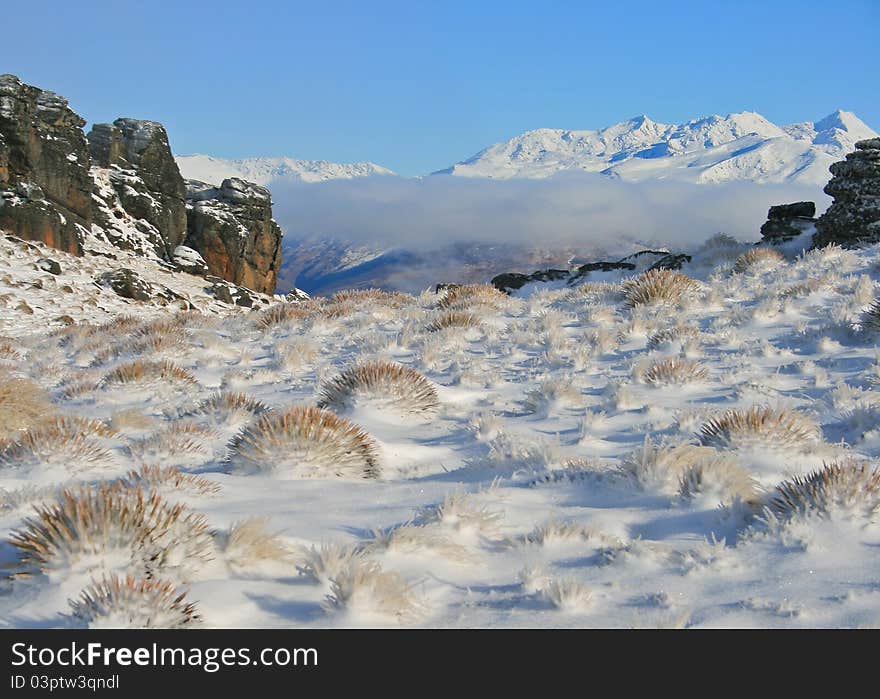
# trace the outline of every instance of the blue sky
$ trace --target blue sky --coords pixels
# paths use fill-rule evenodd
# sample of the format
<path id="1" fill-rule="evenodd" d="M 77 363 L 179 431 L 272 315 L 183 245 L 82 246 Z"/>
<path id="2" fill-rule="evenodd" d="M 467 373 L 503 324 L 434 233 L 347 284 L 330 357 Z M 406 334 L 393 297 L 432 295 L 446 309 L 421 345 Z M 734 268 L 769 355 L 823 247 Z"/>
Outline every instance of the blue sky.
<path id="1" fill-rule="evenodd" d="M 877 0 L 647 3 L 640 0 L 592 2 L 382 2 L 286 2 L 282 0 L 239 2 L 68 2 L 8 3 L 2 10 L 4 28 L 0 51 L 0 70 L 61 94 L 91 123 L 126 116 L 159 120 L 166 124 L 174 151 L 232 157 L 280 155 L 345 162 L 371 160 L 408 175 L 427 173 L 468 157 L 481 148 L 535 127 L 598 128 L 644 112 L 657 121 L 678 122 L 714 113 L 754 110 L 779 123 L 819 119 L 837 108 L 853 111 L 875 129 L 880 128 L 878 88 L 880 4 Z"/>

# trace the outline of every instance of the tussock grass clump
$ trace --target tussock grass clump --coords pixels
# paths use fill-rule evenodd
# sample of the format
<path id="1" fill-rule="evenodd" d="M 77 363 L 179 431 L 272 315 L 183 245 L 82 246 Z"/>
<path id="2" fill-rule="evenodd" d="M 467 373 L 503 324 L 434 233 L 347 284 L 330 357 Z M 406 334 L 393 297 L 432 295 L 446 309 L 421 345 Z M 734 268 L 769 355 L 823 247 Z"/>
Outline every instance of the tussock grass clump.
<path id="1" fill-rule="evenodd" d="M 180 504 L 169 505 L 155 492 L 147 494 L 141 489 L 117 483 L 103 485 L 94 489 L 85 487 L 64 491 L 56 503 L 36 506 L 36 516 L 24 519 L 23 527 L 12 532 L 8 541 L 21 553 L 21 562 L 27 570 L 48 573 L 80 565 L 92 568 L 136 570 L 152 575 L 156 571 L 176 569 L 185 574 L 212 557 L 213 543 L 205 519 Z"/>
<path id="2" fill-rule="evenodd" d="M 268 517 L 253 517 L 233 523 L 227 532 L 218 533 L 224 555 L 228 563 L 234 568 L 241 570 L 248 570 L 255 565 L 265 561 L 283 563 L 292 561 L 292 552 L 281 539 L 278 533 L 270 532 L 268 528 Z"/>
<path id="3" fill-rule="evenodd" d="M 301 561 L 297 568 L 300 574 L 320 583 L 329 585 L 331 580 L 336 578 L 363 558 L 364 550 L 356 545 L 349 545 L 330 542 L 317 547 L 313 546 L 301 553 Z"/>
<path id="4" fill-rule="evenodd" d="M 870 307 L 861 314 L 860 323 L 863 331 L 873 333 L 880 331 L 880 301 L 875 301 Z"/>
<path id="5" fill-rule="evenodd" d="M 270 408 L 263 402 L 244 393 L 223 391 L 215 393 L 194 406 L 181 411 L 179 418 L 189 418 L 198 422 L 219 425 L 249 421 L 268 412 Z"/>
<path id="6" fill-rule="evenodd" d="M 502 511 L 491 510 L 486 506 L 478 503 L 473 496 L 461 491 L 456 491 L 446 496 L 442 503 L 424 508 L 418 512 L 414 524 L 421 526 L 436 523 L 442 523 L 457 530 L 472 531 L 479 533 L 491 535 L 496 533 L 504 516 Z"/>
<path id="7" fill-rule="evenodd" d="M 142 487 L 146 489 L 167 489 L 182 492 L 187 492 L 203 496 L 215 495 L 221 491 L 222 486 L 216 482 L 196 474 L 185 473 L 173 466 L 145 465 L 137 470 L 132 470 L 125 476 L 124 482 L 132 488 Z"/>
<path id="8" fill-rule="evenodd" d="M 470 284 L 455 287 L 448 289 L 438 302 L 438 306 L 443 309 L 456 310 L 463 310 L 471 307 L 484 305 L 493 308 L 501 308 L 510 301 L 509 296 L 488 284 Z"/>
<path id="9" fill-rule="evenodd" d="M 542 590 L 542 594 L 553 606 L 561 611 L 574 612 L 588 608 L 592 601 L 592 592 L 590 588 L 570 577 L 552 579 Z"/>
<path id="10" fill-rule="evenodd" d="M 745 409 L 731 409 L 704 422 L 700 429 L 699 439 L 702 444 L 723 449 L 747 448 L 753 446 L 775 450 L 796 449 L 806 449 L 820 442 L 822 438 L 821 429 L 813 419 L 792 409 L 756 405 Z"/>
<path id="11" fill-rule="evenodd" d="M 121 577 L 110 575 L 91 585 L 82 592 L 78 599 L 69 601 L 74 625 L 91 629 L 108 628 L 156 628 L 171 629 L 190 628 L 199 624 L 200 618 L 194 603 L 186 601 L 186 592 L 179 592 L 171 582 L 159 580 L 138 580 L 131 576 Z"/>
<path id="12" fill-rule="evenodd" d="M 676 342 L 686 343 L 699 341 L 700 333 L 698 328 L 688 325 L 679 325 L 660 330 L 652 334 L 649 338 L 647 344 L 648 349 L 656 349 L 669 344 Z"/>
<path id="13" fill-rule="evenodd" d="M 641 378 L 646 383 L 657 386 L 678 385 L 707 380 L 709 375 L 706 369 L 698 363 L 679 358 L 668 358 L 656 362 L 645 371 Z"/>
<path id="14" fill-rule="evenodd" d="M 371 561 L 359 561 L 344 570 L 331 580 L 330 591 L 321 606 L 329 613 L 339 610 L 344 610 L 360 614 L 375 615 L 402 623 L 415 620 L 425 612 L 423 605 L 415 596 L 412 588 L 399 573 L 383 571 L 378 563 Z"/>
<path id="15" fill-rule="evenodd" d="M 793 478 L 778 485 L 769 503 L 769 508 L 772 513 L 783 518 L 814 512 L 824 516 L 839 514 L 874 521 L 880 513 L 880 470 L 869 461 L 840 461 L 827 464 L 821 469 L 806 476 Z"/>
<path id="16" fill-rule="evenodd" d="M 42 420 L 13 439 L 0 444 L 0 469 L 7 468 L 28 470 L 34 468 L 60 468 L 72 472 L 108 465 L 113 462 L 113 455 L 107 447 L 108 440 L 116 439 L 119 434 L 100 421 L 72 416 L 58 416 Z"/>
<path id="17" fill-rule="evenodd" d="M 482 324 L 478 317 L 471 313 L 460 311 L 448 311 L 436 317 L 428 326 L 428 331 L 435 332 L 451 328 L 479 328 Z"/>
<path id="18" fill-rule="evenodd" d="M 620 467 L 622 473 L 631 478 L 642 488 L 669 494 L 679 492 L 681 480 L 687 472 L 719 457 L 719 453 L 714 448 L 687 443 L 673 444 L 657 443 L 647 437 L 642 447 L 624 458 Z"/>
<path id="19" fill-rule="evenodd" d="M 453 541 L 450 537 L 432 527 L 418 526 L 410 523 L 384 530 L 376 529 L 372 530 L 373 539 L 365 544 L 365 551 L 390 551 L 410 555 L 421 555 L 432 553 L 457 562 L 464 563 L 473 562 L 476 558 L 466 547 Z"/>
<path id="20" fill-rule="evenodd" d="M 138 460 L 147 462 L 166 461 L 193 456 L 208 456 L 212 453 L 210 443 L 211 439 L 219 437 L 218 433 L 208 427 L 189 422 L 181 422 L 172 424 L 147 437 L 132 442 L 129 447 L 130 454 Z"/>
<path id="21" fill-rule="evenodd" d="M 785 262 L 785 258 L 783 254 L 776 249 L 765 247 L 755 247 L 740 255 L 735 261 L 732 269 L 736 273 L 742 273 L 751 270 L 759 269 L 768 270 Z"/>
<path id="22" fill-rule="evenodd" d="M 361 401 L 376 402 L 408 412 L 426 411 L 435 408 L 439 403 L 437 392 L 433 385 L 419 372 L 413 369 L 399 364 L 382 361 L 375 361 L 362 364 L 348 369 L 322 385 L 318 407 L 339 410 L 348 410 Z"/>
<path id="23" fill-rule="evenodd" d="M 295 320 L 302 320 L 308 316 L 310 307 L 306 307 L 301 303 L 279 303 L 260 313 L 256 321 L 258 326 L 264 329 L 268 329 L 277 325 L 288 323 Z"/>
<path id="24" fill-rule="evenodd" d="M 701 497 L 711 497 L 724 504 L 738 501 L 756 506 L 760 498 L 758 485 L 750 472 L 728 454 L 718 453 L 688 467 L 681 477 L 678 495 L 683 500 L 691 500 Z"/>
<path id="25" fill-rule="evenodd" d="M 297 406 L 288 410 L 269 413 L 247 428 L 230 444 L 229 468 L 236 472 L 273 474 L 288 478 L 328 478 L 369 479 L 378 478 L 380 471 L 376 447 L 372 438 L 357 425 L 326 410 L 310 406 Z"/>
<path id="26" fill-rule="evenodd" d="M 676 270 L 660 269 L 662 270 L 650 270 L 637 276 L 624 280 L 621 285 L 627 306 L 633 308 L 640 305 L 660 303 L 674 305 L 679 304 L 696 295 L 701 287 L 698 281 Z"/>
<path id="27" fill-rule="evenodd" d="M 101 381 L 101 386 L 109 386 L 117 384 L 144 383 L 152 383 L 160 381 L 167 381 L 195 385 L 199 383 L 190 372 L 167 360 L 159 362 L 140 360 L 137 360 L 121 365 L 107 373 Z"/>
<path id="28" fill-rule="evenodd" d="M 399 307 L 406 303 L 410 297 L 403 293 L 386 291 L 375 288 L 367 288 L 363 289 L 347 289 L 341 290 L 333 294 L 330 300 L 331 303 L 348 303 L 352 302 L 357 304 L 374 303 L 379 303 L 393 307 Z"/>
<path id="29" fill-rule="evenodd" d="M 0 370 L 0 439 L 13 437 L 20 431 L 33 425 L 54 412 L 54 407 L 51 402 L 48 393 L 39 385 L 28 379 L 20 378 Z"/>
<path id="30" fill-rule="evenodd" d="M 583 404 L 583 397 L 578 389 L 573 385 L 569 376 L 560 378 L 551 378 L 543 380 L 538 387 L 527 392 L 523 405 L 526 411 L 531 414 L 546 415 L 550 413 L 552 409 L 559 406 L 564 407 L 575 407 Z"/>

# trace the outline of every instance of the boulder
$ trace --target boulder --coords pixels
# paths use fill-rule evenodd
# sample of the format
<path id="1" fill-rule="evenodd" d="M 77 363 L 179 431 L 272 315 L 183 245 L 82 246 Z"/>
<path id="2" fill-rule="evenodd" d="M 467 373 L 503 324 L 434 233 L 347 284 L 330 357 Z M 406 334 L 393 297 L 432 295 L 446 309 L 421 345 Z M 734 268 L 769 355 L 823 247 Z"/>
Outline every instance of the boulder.
<path id="1" fill-rule="evenodd" d="M 265 188 L 238 178 L 230 178 L 223 181 L 219 188 L 202 182 L 187 181 L 187 234 L 185 245 L 198 251 L 204 259 L 212 275 L 261 293 L 270 294 L 274 292 L 281 263 L 281 230 L 272 217 L 270 192 Z"/>
<path id="2" fill-rule="evenodd" d="M 97 284 L 111 288 L 118 296 L 138 301 L 149 301 L 152 297 L 152 286 L 133 270 L 126 268 L 119 268 L 99 275 L 96 279 Z"/>
<path id="3" fill-rule="evenodd" d="M 199 276 L 205 276 L 209 271 L 207 264 L 199 253 L 195 250 L 189 247 L 181 245 L 175 248 L 172 255 L 172 261 L 176 270 Z"/>
<path id="4" fill-rule="evenodd" d="M 768 218 L 761 228 L 762 243 L 778 244 L 789 241 L 806 233 L 811 233 L 814 229 L 816 221 L 815 216 L 816 207 L 814 202 L 802 201 L 789 204 L 771 206 L 768 212 Z"/>
<path id="5" fill-rule="evenodd" d="M 62 271 L 61 265 L 57 261 L 50 258 L 42 258 L 37 260 L 37 266 L 41 269 L 53 275 L 60 275 Z"/>
<path id="6" fill-rule="evenodd" d="M 824 189 L 825 193 L 833 197 L 832 206 L 816 221 L 816 232 L 812 240 L 814 247 L 821 247 L 831 243 L 852 247 L 860 244 L 880 242 L 880 136 L 857 142 L 854 151 L 846 155 L 846 159 L 832 164 L 829 169 L 833 176 Z"/>
<path id="7" fill-rule="evenodd" d="M 73 254 L 82 255 L 82 235 L 90 228 L 92 220 L 92 181 L 89 173 L 90 159 L 86 141 L 82 129 L 85 121 L 69 108 L 67 101 L 54 93 L 24 84 L 15 75 L 0 75 L 0 227 L 24 239 L 38 241 Z"/>
<path id="8" fill-rule="evenodd" d="M 213 275 L 209 275 L 204 278 L 212 285 L 205 290 L 211 292 L 217 300 L 227 304 L 250 308 L 254 306 L 258 299 L 249 289 L 235 285 L 219 277 Z"/>

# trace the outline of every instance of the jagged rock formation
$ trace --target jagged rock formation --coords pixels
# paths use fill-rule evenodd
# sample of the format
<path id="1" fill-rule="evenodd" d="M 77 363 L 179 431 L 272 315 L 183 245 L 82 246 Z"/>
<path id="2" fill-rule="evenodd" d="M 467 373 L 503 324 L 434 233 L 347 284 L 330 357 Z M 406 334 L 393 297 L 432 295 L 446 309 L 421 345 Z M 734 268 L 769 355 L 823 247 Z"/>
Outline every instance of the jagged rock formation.
<path id="1" fill-rule="evenodd" d="M 790 204 L 771 206 L 768 213 L 768 219 L 761 227 L 762 242 L 767 242 L 774 244 L 785 242 L 812 230 L 816 224 L 815 213 L 816 207 L 814 202 L 803 201 Z"/>
<path id="2" fill-rule="evenodd" d="M 96 170 L 97 193 L 107 206 L 98 208 L 97 222 L 107 231 L 113 243 L 120 247 L 134 248 L 139 237 L 147 239 L 157 255 L 163 259 L 171 259 L 174 249 L 182 243 L 186 234 L 185 185 L 171 151 L 166 131 L 159 122 L 121 118 L 110 124 L 96 124 L 88 134 L 89 151 Z M 124 227 L 118 224 L 120 207 L 127 213 L 141 236 L 126 235 Z"/>
<path id="3" fill-rule="evenodd" d="M 854 151 L 846 155 L 846 160 L 831 164 L 830 171 L 833 176 L 823 190 L 835 199 L 830 207 L 816 222 L 817 231 L 813 238 L 813 247 L 819 247 L 832 243 L 849 246 L 880 241 L 880 137 L 857 141 Z"/>
<path id="4" fill-rule="evenodd" d="M 170 148 L 167 133 L 159 122 L 125 118 L 116 119 L 112 124 L 95 124 L 86 138 L 83 132 L 84 120 L 69 108 L 67 101 L 56 94 L 24 84 L 13 75 L 1 75 L 0 80 L 0 229 L 21 239 L 41 242 L 79 256 L 86 251 L 112 258 L 114 253 L 98 249 L 106 243 L 181 271 L 203 276 L 209 272 L 230 282 L 263 293 L 274 293 L 281 260 L 281 231 L 272 218 L 269 190 L 238 179 L 226 179 L 218 189 L 205 184 L 188 206 L 187 189 Z M 244 294 L 219 292 L 235 301 Z"/>
<path id="5" fill-rule="evenodd" d="M 562 281 L 569 287 L 587 279 L 592 272 L 614 273 L 619 271 L 631 272 L 641 269 L 645 271 L 656 269 L 680 269 L 684 263 L 691 261 L 691 256 L 686 254 L 671 253 L 665 250 L 642 250 L 616 261 L 600 261 L 583 264 L 568 270 L 556 269 L 540 270 L 528 275 L 514 272 L 502 273 L 492 278 L 491 284 L 501 291 L 511 293 L 532 282 L 543 282 Z M 440 285 L 436 288 L 439 292 Z"/>
<path id="6" fill-rule="evenodd" d="M 92 182 L 89 173 L 89 155 L 82 129 L 85 121 L 69 108 L 67 101 L 54 93 L 24 84 L 13 75 L 0 75 L 0 228 L 23 239 L 42 241 L 53 247 L 78 255 L 82 253 L 82 239 L 92 225 Z"/>
<path id="7" fill-rule="evenodd" d="M 211 274 L 261 293 L 273 293 L 281 263 L 281 230 L 272 217 L 270 192 L 265 188 L 237 178 L 223 180 L 219 188 L 206 183 L 191 180 L 187 181 L 187 235 L 185 244 L 201 253 Z"/>

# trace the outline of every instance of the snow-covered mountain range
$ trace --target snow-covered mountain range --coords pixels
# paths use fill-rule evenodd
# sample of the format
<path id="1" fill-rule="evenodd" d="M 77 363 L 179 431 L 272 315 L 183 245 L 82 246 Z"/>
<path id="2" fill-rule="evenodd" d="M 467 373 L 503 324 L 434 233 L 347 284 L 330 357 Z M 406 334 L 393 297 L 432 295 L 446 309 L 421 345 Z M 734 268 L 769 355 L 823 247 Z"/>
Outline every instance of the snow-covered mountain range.
<path id="1" fill-rule="evenodd" d="M 670 179 L 699 183 L 746 181 L 765 183 L 786 183 L 823 184 L 828 180 L 828 166 L 853 150 L 856 141 L 878 135 L 853 113 L 839 110 L 821 120 L 778 126 L 755 112 L 746 112 L 697 119 L 678 125 L 656 123 L 644 115 L 598 130 L 536 129 L 484 149 L 472 157 L 436 174 L 505 179 L 517 177 L 542 178 L 568 171 L 596 172 L 631 181 Z"/>
<path id="2" fill-rule="evenodd" d="M 765 183 L 795 183 L 823 185 L 828 179 L 828 166 L 853 150 L 856 141 L 879 135 L 851 112 L 837 110 L 823 119 L 778 126 L 756 112 L 739 112 L 724 117 L 716 115 L 696 119 L 677 125 L 658 123 L 643 115 L 597 130 L 535 129 L 488 147 L 470 158 L 432 174 L 499 179 L 522 178 L 543 178 L 569 171 L 595 172 L 630 181 L 662 179 L 699 183 L 746 181 Z M 239 177 L 266 186 L 276 182 L 318 182 L 333 179 L 396 174 L 391 170 L 370 162 L 344 164 L 284 157 L 227 159 L 204 155 L 186 155 L 176 157 L 183 176 L 216 184 L 228 177 Z"/>
<path id="3" fill-rule="evenodd" d="M 330 179 L 346 179 L 374 175 L 392 175 L 392 171 L 370 162 L 343 164 L 324 161 L 305 160 L 286 157 L 227 159 L 218 158 L 207 155 L 197 154 L 175 157 L 182 174 L 185 178 L 218 184 L 225 178 L 238 177 L 264 186 L 279 180 L 285 180 L 301 182 L 318 182 Z"/>

